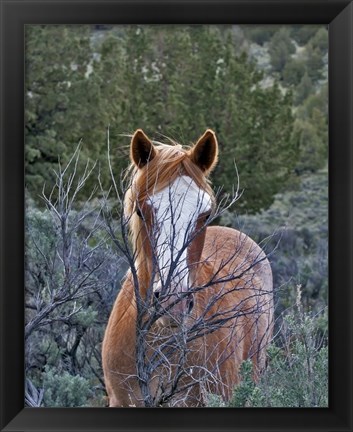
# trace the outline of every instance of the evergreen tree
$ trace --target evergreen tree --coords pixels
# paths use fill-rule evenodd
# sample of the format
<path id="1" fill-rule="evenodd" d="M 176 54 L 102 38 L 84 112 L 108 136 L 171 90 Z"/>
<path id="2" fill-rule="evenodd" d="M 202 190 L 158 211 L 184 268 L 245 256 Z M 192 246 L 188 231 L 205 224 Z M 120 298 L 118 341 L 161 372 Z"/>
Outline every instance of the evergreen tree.
<path id="1" fill-rule="evenodd" d="M 289 30 L 284 27 L 277 32 L 273 35 L 270 41 L 269 46 L 269 52 L 271 59 L 271 63 L 272 67 L 275 72 L 282 72 L 286 64 L 289 59 L 291 54 L 295 53 L 295 46 L 291 40 Z"/>
<path id="2" fill-rule="evenodd" d="M 312 122 L 306 121 L 297 121 L 295 126 L 294 133 L 295 138 L 298 139 L 300 156 L 296 168 L 296 172 L 300 174 L 304 172 L 314 172 L 323 167 L 327 162 L 327 141 L 323 140 L 318 132 L 317 127 L 322 127 L 323 126 L 322 121 L 323 119 L 319 117 L 319 112 L 316 111 L 317 120 L 320 121 L 320 126 L 318 124 L 314 125 Z"/>
<path id="3" fill-rule="evenodd" d="M 310 46 L 314 49 L 318 49 L 321 53 L 322 56 L 326 54 L 328 50 L 328 32 L 326 28 L 322 27 L 317 30 L 317 31 L 314 36 L 310 39 Z"/>
<path id="4" fill-rule="evenodd" d="M 27 26 L 26 31 L 26 100 L 25 111 L 26 125 L 25 129 L 26 151 L 26 180 L 28 188 L 32 190 L 40 191 L 44 181 L 53 181 L 52 168 L 57 162 L 58 155 L 64 158 L 69 154 L 82 136 L 82 130 L 77 130 L 77 118 L 79 114 L 73 104 L 72 95 L 81 88 L 90 59 L 89 40 L 89 35 L 87 27 L 43 26 Z"/>
<path id="5" fill-rule="evenodd" d="M 291 59 L 290 59 L 286 64 L 283 71 L 283 80 L 285 85 L 290 86 L 296 86 L 300 84 L 301 80 L 306 72 L 306 67 L 305 62 L 301 60 Z"/>
<path id="6" fill-rule="evenodd" d="M 300 173 L 307 171 L 315 171 L 326 166 L 328 158 L 328 88 L 326 84 L 318 93 L 309 96 L 297 110 L 297 118 L 294 131 L 299 141 L 300 153 L 298 165 L 296 171 Z"/>
<path id="7" fill-rule="evenodd" d="M 307 59 L 306 60 L 308 75 L 313 81 L 317 81 L 323 78 L 323 61 L 324 57 L 320 48 L 312 45 L 308 45 L 306 52 Z"/>
<path id="8" fill-rule="evenodd" d="M 248 26 L 244 26 L 245 34 L 249 40 L 262 46 L 271 39 L 275 32 L 279 30 L 279 26 L 275 25 L 250 25 Z"/>
<path id="9" fill-rule="evenodd" d="M 234 184 L 234 160 L 238 162 L 242 186 L 248 189 L 241 203 L 250 211 L 256 211 L 270 203 L 273 195 L 285 183 L 295 159 L 294 147 L 290 141 L 293 119 L 291 113 L 291 97 L 283 95 L 277 86 L 264 89 L 261 85 L 262 75 L 244 54 L 240 55 L 238 41 L 231 26 L 138 26 L 134 25 L 108 30 L 101 43 L 89 27 L 71 28 L 46 26 L 28 30 L 28 62 L 27 91 L 29 103 L 27 104 L 26 171 L 29 191 L 39 194 L 44 181 L 51 184 L 50 169 L 56 166 L 58 154 L 65 158 L 69 156 L 80 138 L 84 139 L 83 164 L 87 158 L 99 161 L 100 177 L 104 187 L 108 187 L 110 180 L 106 160 L 106 129 L 109 124 L 113 166 L 117 176 L 128 163 L 128 140 L 122 136 L 140 128 L 161 141 L 159 133 L 169 136 L 187 145 L 207 127 L 214 128 L 219 138 L 222 153 L 215 178 L 216 186 L 222 186 L 229 192 Z M 53 104 L 50 110 L 46 109 L 46 104 Z M 260 188 L 253 185 L 267 185 Z"/>
<path id="10" fill-rule="evenodd" d="M 292 38 L 301 46 L 302 46 L 306 45 L 309 41 L 315 34 L 318 30 L 319 26 L 317 25 L 298 25 L 291 27 L 290 33 Z"/>
<path id="11" fill-rule="evenodd" d="M 308 73 L 305 73 L 305 74 L 302 78 L 295 92 L 295 96 L 294 100 L 296 105 L 298 105 L 302 104 L 305 99 L 314 91 L 312 81 Z"/>

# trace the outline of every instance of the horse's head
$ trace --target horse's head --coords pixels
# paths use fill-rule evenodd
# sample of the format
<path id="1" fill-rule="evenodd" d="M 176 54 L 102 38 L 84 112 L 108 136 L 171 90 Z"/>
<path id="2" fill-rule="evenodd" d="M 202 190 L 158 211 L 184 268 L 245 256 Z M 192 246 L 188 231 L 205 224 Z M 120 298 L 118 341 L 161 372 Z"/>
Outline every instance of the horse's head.
<path id="1" fill-rule="evenodd" d="M 159 305 L 164 314 L 160 321 L 164 322 L 175 321 L 191 312 L 196 304 L 192 292 L 196 282 L 197 270 L 204 244 L 206 223 L 212 212 L 215 197 L 206 178 L 217 162 L 218 148 L 216 137 L 213 131 L 207 130 L 192 148 L 186 150 L 179 145 L 168 145 L 153 143 L 141 130 L 137 130 L 132 138 L 130 153 L 134 171 L 131 185 L 125 201 L 126 211 L 129 218 L 136 254 L 136 264 L 140 280 L 144 286 L 144 296 L 153 291 L 152 301 Z"/>

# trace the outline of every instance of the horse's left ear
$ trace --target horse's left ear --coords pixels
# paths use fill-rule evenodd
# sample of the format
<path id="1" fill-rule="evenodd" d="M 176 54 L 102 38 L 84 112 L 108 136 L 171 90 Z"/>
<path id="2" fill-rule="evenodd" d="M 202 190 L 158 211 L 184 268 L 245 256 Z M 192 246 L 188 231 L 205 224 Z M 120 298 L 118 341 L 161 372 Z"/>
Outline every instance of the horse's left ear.
<path id="1" fill-rule="evenodd" d="M 191 160 L 207 175 L 212 171 L 217 163 L 218 159 L 218 144 L 217 139 L 215 133 L 211 129 L 207 129 L 205 133 L 199 138 L 197 142 L 191 150 L 190 155 Z"/>

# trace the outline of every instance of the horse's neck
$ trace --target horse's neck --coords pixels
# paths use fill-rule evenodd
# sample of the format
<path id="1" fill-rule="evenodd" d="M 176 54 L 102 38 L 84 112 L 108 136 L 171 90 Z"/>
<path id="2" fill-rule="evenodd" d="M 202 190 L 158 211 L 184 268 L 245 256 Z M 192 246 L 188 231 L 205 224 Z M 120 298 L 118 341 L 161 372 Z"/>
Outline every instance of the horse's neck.
<path id="1" fill-rule="evenodd" d="M 190 273 L 191 277 L 191 286 L 195 287 L 199 287 L 209 282 L 212 276 L 212 266 L 209 262 L 205 261 L 200 261 L 191 271 Z"/>
<path id="2" fill-rule="evenodd" d="M 138 261 L 140 262 L 135 263 L 135 266 L 137 270 L 137 278 L 139 286 L 139 293 L 140 291 L 142 297 L 144 298 L 147 294 L 147 290 L 148 290 L 151 284 L 152 272 L 152 260 L 148 260 L 148 259 L 149 258 L 145 257 L 142 259 Z"/>

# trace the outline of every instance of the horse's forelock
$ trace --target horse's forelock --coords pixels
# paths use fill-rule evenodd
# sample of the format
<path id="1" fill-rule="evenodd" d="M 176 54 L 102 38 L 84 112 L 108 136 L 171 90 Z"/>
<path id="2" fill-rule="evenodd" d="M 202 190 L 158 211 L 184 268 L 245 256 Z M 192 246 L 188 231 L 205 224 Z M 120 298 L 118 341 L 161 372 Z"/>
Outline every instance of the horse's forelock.
<path id="1" fill-rule="evenodd" d="M 141 169 L 134 166 L 130 166 L 131 179 L 131 183 L 125 206 L 127 210 L 133 211 L 133 202 L 142 201 L 165 188 L 173 182 L 178 177 L 182 175 L 187 175 L 193 179 L 200 189 L 205 190 L 213 198 L 213 192 L 207 179 L 199 168 L 191 161 L 188 150 L 177 144 L 172 146 L 164 144 L 160 144 L 156 146 L 157 154 L 154 159 Z"/>

